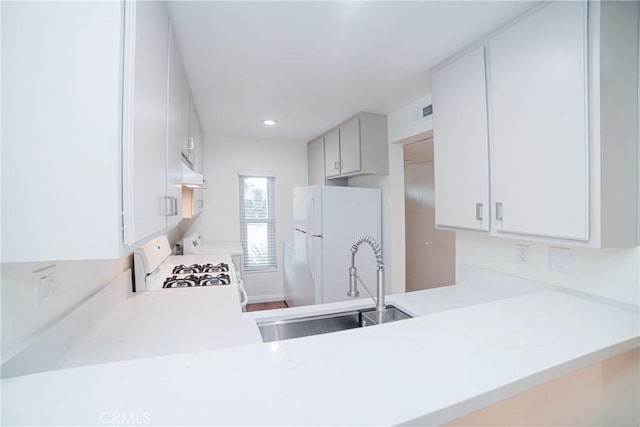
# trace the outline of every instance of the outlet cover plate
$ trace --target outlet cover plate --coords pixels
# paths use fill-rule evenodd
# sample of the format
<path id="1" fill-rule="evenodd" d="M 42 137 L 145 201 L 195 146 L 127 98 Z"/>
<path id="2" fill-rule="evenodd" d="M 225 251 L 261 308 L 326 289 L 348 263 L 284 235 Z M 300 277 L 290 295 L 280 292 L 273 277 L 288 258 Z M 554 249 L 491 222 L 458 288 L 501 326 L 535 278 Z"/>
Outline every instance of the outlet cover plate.
<path id="1" fill-rule="evenodd" d="M 549 252 L 549 265 L 550 271 L 555 272 L 566 274 L 570 274 L 572 270 L 571 253 L 571 249 L 568 248 L 550 247 Z"/>
<path id="2" fill-rule="evenodd" d="M 516 244 L 516 264 L 521 265 L 527 265 L 529 264 L 530 256 L 530 249 L 529 245 L 518 244 L 517 246 Z"/>

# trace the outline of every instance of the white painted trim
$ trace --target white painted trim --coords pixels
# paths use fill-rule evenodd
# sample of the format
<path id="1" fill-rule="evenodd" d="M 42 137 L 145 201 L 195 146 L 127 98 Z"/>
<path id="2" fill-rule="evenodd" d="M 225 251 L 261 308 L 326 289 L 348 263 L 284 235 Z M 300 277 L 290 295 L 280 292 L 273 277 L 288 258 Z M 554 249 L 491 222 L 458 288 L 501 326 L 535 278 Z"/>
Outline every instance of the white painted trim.
<path id="1" fill-rule="evenodd" d="M 248 298 L 248 302 L 249 304 L 260 303 L 273 302 L 280 301 L 284 301 L 284 295 L 280 293 L 276 294 L 260 295 L 253 296 L 249 296 Z"/>
<path id="2" fill-rule="evenodd" d="M 244 171 L 238 171 L 238 176 L 262 177 L 273 178 L 277 177 L 274 173 L 266 172 L 245 171 Z"/>
<path id="3" fill-rule="evenodd" d="M 396 141 L 391 141 L 390 144 L 405 145 L 409 145 L 411 144 L 429 140 L 429 139 L 433 139 L 433 130 L 429 130 L 427 131 L 418 133 Z"/>

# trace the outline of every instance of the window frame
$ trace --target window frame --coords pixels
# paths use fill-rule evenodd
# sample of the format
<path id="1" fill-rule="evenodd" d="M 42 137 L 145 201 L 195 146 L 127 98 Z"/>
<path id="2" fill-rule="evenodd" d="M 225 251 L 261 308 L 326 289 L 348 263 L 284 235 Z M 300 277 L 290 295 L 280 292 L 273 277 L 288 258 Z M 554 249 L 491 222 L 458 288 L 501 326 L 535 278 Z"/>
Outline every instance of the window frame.
<path id="1" fill-rule="evenodd" d="M 278 271 L 278 253 L 277 255 L 275 204 L 275 176 L 270 174 L 251 172 L 239 172 L 239 215 L 240 237 L 244 258 L 243 262 L 245 273 L 261 273 Z M 245 181 L 250 178 L 262 178 L 267 180 L 267 194 L 266 198 L 268 207 L 266 219 L 246 219 L 245 192 Z M 248 251 L 248 224 L 266 224 L 267 230 L 268 260 L 268 264 L 261 264 L 251 263 Z"/>

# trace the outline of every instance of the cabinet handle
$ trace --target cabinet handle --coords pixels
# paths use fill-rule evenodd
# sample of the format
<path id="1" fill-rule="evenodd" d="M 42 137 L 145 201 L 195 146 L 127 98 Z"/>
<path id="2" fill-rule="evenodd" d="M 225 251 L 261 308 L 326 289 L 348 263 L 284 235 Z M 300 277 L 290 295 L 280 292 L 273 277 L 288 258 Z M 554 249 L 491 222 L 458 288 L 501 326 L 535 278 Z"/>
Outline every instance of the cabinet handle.
<path id="1" fill-rule="evenodd" d="M 340 161 L 335 161 L 334 164 L 334 169 L 336 170 L 340 170 Z"/>
<path id="2" fill-rule="evenodd" d="M 178 214 L 178 201 L 177 197 L 167 196 L 164 197 L 165 201 L 165 216 L 177 216 Z"/>
<path id="3" fill-rule="evenodd" d="M 195 147 L 195 145 L 194 138 L 191 137 L 186 139 L 186 150 L 189 151 L 194 151 Z"/>
<path id="4" fill-rule="evenodd" d="M 169 196 L 165 196 L 164 199 L 164 204 L 165 204 L 164 208 L 165 210 L 164 215 L 167 216 L 172 216 L 173 208 L 173 197 Z"/>
<path id="5" fill-rule="evenodd" d="M 503 206 L 502 202 L 496 202 L 496 220 L 502 221 L 503 219 Z"/>
<path id="6" fill-rule="evenodd" d="M 476 203 L 476 219 L 478 220 L 482 220 L 483 218 L 483 203 L 479 202 L 481 203 Z"/>

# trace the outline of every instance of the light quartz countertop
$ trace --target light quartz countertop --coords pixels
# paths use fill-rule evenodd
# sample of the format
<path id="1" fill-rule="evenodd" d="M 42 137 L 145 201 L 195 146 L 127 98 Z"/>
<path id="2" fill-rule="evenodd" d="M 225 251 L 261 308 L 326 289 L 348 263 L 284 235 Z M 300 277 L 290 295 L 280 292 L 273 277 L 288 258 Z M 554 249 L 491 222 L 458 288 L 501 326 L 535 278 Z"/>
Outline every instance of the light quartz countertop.
<path id="1" fill-rule="evenodd" d="M 63 368 L 182 353 L 186 351 L 193 352 L 252 344 L 263 343 L 254 320 L 242 314 L 236 285 L 205 287 L 166 289 L 131 295 L 105 316 L 82 339 L 73 349 L 63 364 Z"/>
<path id="2" fill-rule="evenodd" d="M 333 311 L 372 304 L 362 300 L 265 312 L 228 314 L 238 322 L 239 337 L 233 344 L 222 334 L 208 342 L 183 338 L 182 345 L 197 343 L 189 352 L 150 358 L 145 351 L 112 350 L 111 358 L 129 357 L 133 359 L 9 378 L 2 381 L 2 425 L 100 425 L 116 417 L 135 417 L 138 424 L 193 425 L 393 425 L 403 423 L 437 424 L 449 421 L 562 375 L 639 346 L 639 310 L 593 297 L 581 297 L 542 285 L 506 276 L 497 279 L 477 272 L 454 286 L 388 297 L 388 301 L 418 317 L 394 323 L 272 343 L 261 343 L 255 320 Z M 69 360 L 68 366 L 105 361 L 111 327 L 101 322 Z M 170 326 L 154 313 L 146 326 L 134 327 L 130 333 L 132 349 L 136 340 L 144 340 L 146 328 Z M 178 308 L 164 307 L 174 311 L 173 322 L 190 324 L 196 322 Z M 184 289 L 185 298 L 200 300 L 206 312 L 209 296 L 200 298 L 185 295 L 192 290 Z M 164 301 L 148 303 L 156 309 L 166 304 L 163 296 L 150 296 Z M 149 345 L 165 346 L 159 337 L 148 341 Z M 204 349 L 216 343 L 226 348 Z M 174 352 L 170 345 L 163 350 Z"/>

